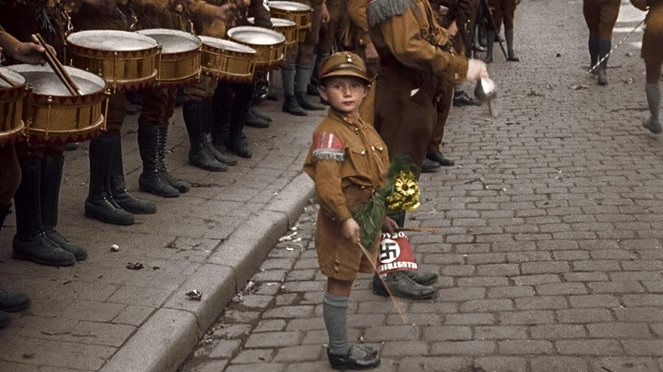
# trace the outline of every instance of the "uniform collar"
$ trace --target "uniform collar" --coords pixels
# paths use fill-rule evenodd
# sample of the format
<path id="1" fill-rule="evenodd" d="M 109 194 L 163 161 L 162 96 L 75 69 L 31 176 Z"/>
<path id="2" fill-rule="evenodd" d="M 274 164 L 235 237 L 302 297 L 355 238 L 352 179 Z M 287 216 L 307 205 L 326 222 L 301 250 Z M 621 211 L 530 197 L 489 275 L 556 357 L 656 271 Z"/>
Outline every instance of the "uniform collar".
<path id="1" fill-rule="evenodd" d="M 328 116 L 338 119 L 350 125 L 355 125 L 363 124 L 363 121 L 358 113 L 354 114 L 350 114 L 344 113 L 334 109 L 335 108 L 330 108 L 329 111 Z"/>

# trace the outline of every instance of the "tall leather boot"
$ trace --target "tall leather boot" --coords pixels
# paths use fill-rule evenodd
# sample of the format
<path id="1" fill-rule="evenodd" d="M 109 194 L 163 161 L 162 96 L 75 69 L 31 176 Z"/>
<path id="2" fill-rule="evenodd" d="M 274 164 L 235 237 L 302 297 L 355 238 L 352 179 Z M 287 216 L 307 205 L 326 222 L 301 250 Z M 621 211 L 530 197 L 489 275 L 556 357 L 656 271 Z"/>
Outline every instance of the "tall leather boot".
<path id="1" fill-rule="evenodd" d="M 190 148 L 188 158 L 189 164 L 208 171 L 217 172 L 227 171 L 227 167 L 221 163 L 212 155 L 208 149 L 206 139 L 200 124 L 205 120 L 208 120 L 208 115 L 203 110 L 208 109 L 199 101 L 185 101 L 183 107 L 183 117 L 189 138 Z"/>
<path id="2" fill-rule="evenodd" d="M 64 156 L 55 156 L 47 155 L 42 161 L 42 168 L 40 192 L 41 192 L 42 222 L 45 234 L 51 241 L 67 251 L 73 253 L 77 261 L 84 260 L 87 256 L 87 251 L 83 248 L 72 243 L 58 232 L 56 228 L 58 222 L 59 200 L 59 195 L 64 163 Z"/>
<path id="3" fill-rule="evenodd" d="M 598 70 L 598 85 L 608 85 L 607 72 L 607 66 L 609 58 L 605 58 L 605 60 L 599 65 Z M 599 60 L 604 57 L 607 56 L 611 49 L 611 40 L 604 38 L 599 38 L 598 41 Z"/>
<path id="4" fill-rule="evenodd" d="M 489 29 L 486 33 L 487 44 L 486 45 L 487 50 L 486 51 L 486 57 L 484 58 L 484 62 L 487 63 L 492 63 L 493 61 L 493 51 L 494 43 L 496 39 L 496 32 Z"/>
<path id="5" fill-rule="evenodd" d="M 111 179 L 113 171 L 113 165 L 116 148 L 112 134 L 105 133 L 90 142 L 89 151 L 90 175 L 89 191 L 85 203 L 85 217 L 96 219 L 102 222 L 115 225 L 132 225 L 135 221 L 134 216 L 116 203 L 111 194 Z"/>
<path id="6" fill-rule="evenodd" d="M 507 47 L 507 52 L 508 54 L 507 61 L 514 62 L 519 62 L 519 58 L 516 55 L 514 49 L 514 40 L 513 42 L 514 35 L 514 31 L 512 30 L 505 30 L 505 36 Z"/>
<path id="7" fill-rule="evenodd" d="M 300 105 L 295 95 L 295 64 L 286 63 L 281 67 L 282 81 L 285 98 L 282 108 L 282 111 L 298 116 L 306 116 L 308 115 L 304 109 Z"/>
<path id="8" fill-rule="evenodd" d="M 124 176 L 123 165 L 123 159 L 121 137 L 119 133 L 106 133 L 111 139 L 113 148 L 110 169 L 110 194 L 113 201 L 122 209 L 130 213 L 137 214 L 152 214 L 156 213 L 157 209 L 156 205 L 149 201 L 137 198 L 127 190 Z"/>
<path id="9" fill-rule="evenodd" d="M 227 149 L 237 155 L 244 158 L 252 158 L 252 153 L 249 147 L 246 136 L 243 129 L 246 122 L 250 106 L 250 98 L 253 92 L 253 84 L 235 84 L 234 90 L 235 94 L 232 107 L 232 113 L 230 118 L 229 135 L 228 141 L 226 144 Z"/>
<path id="10" fill-rule="evenodd" d="M 598 39 L 594 37 L 590 37 L 588 41 L 588 48 L 590 55 L 590 68 L 594 67 L 598 61 L 599 59 L 599 54 Z M 597 74 L 597 69 L 593 70 L 592 69 L 592 74 L 595 75 Z"/>
<path id="11" fill-rule="evenodd" d="M 160 149 L 161 143 L 159 138 L 160 132 L 158 126 L 150 126 L 140 125 L 137 134 L 139 150 L 143 165 L 143 171 L 139 177 L 139 187 L 141 191 L 148 192 L 158 196 L 167 197 L 178 197 L 180 194 L 179 190 L 174 187 L 165 179 L 160 170 Z"/>
<path id="12" fill-rule="evenodd" d="M 16 219 L 16 232 L 12 244 L 13 248 L 12 258 L 23 260 L 30 260 L 40 264 L 52 266 L 72 266 L 76 261 L 74 254 L 65 250 L 50 240 L 46 235 L 43 228 L 42 219 L 41 194 L 40 190 L 41 184 L 41 159 L 21 159 L 20 162 L 22 173 L 21 183 L 14 196 Z"/>
<path id="13" fill-rule="evenodd" d="M 164 179 L 173 187 L 181 193 L 185 193 L 191 190 L 191 184 L 185 181 L 179 179 L 170 174 L 167 170 L 165 160 L 165 150 L 167 142 L 168 126 L 160 126 L 158 128 L 159 134 L 158 138 L 159 142 L 158 147 L 159 159 L 158 163 L 159 171 Z"/>
<path id="14" fill-rule="evenodd" d="M 318 111 L 325 110 L 326 106 L 314 102 L 310 100 L 307 96 L 307 87 L 309 83 L 313 69 L 313 65 L 304 65 L 296 64 L 295 85 L 295 96 L 299 106 L 305 110 L 314 111 Z"/>

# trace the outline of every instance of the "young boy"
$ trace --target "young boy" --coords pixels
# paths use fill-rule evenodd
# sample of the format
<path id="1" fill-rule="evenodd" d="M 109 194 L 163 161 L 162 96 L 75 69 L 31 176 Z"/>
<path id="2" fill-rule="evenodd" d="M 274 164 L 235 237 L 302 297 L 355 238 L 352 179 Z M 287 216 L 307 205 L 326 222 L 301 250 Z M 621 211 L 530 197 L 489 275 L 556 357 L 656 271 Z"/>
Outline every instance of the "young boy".
<path id="1" fill-rule="evenodd" d="M 373 258 L 365 257 L 358 243 L 360 238 L 360 227 L 350 213 L 371 198 L 372 194 L 386 182 L 389 160 L 386 146 L 371 124 L 363 121 L 359 115 L 359 107 L 367 92 L 370 81 L 366 75 L 366 65 L 357 55 L 349 52 L 338 52 L 323 61 L 320 68 L 320 96 L 330 104 L 328 115 L 315 130 L 312 144 L 303 169 L 315 182 L 316 195 L 321 207 L 316 221 L 315 243 L 321 272 L 328 277 L 327 288 L 323 302 L 323 316 L 329 339 L 328 357 L 332 367 L 336 369 L 365 369 L 377 366 L 380 362 L 377 352 L 369 347 L 350 343 L 347 337 L 347 320 L 346 315 L 351 288 L 358 272 L 373 273 L 372 263 L 377 257 L 377 240 L 367 248 Z M 396 225 L 392 220 L 385 218 L 385 227 L 391 231 Z"/>

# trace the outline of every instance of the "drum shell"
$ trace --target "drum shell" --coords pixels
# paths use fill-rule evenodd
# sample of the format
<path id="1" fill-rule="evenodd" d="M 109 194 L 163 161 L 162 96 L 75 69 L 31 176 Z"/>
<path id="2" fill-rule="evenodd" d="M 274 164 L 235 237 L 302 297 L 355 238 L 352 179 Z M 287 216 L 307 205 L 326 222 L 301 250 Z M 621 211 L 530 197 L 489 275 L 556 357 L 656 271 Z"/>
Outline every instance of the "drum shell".
<path id="1" fill-rule="evenodd" d="M 66 96 L 43 94 L 28 88 L 28 93 L 25 97 L 23 105 L 23 116 L 25 123 L 25 132 L 28 142 L 35 143 L 58 143 L 79 142 L 95 138 L 105 126 L 105 113 L 107 105 L 105 83 L 96 90 L 79 96 Z M 48 66 L 14 65 L 12 69 L 19 68 L 23 70 L 14 70 L 21 73 L 32 68 L 48 68 Z M 76 68 L 66 67 L 70 73 Z M 90 73 L 90 77 L 100 79 Z M 78 80 L 77 76 L 72 76 L 74 80 Z M 56 75 L 50 70 L 46 70 L 52 74 Z"/>
<path id="2" fill-rule="evenodd" d="M 157 75 L 157 66 L 160 50 L 159 46 L 137 50 L 126 51 L 120 50 L 103 50 L 81 45 L 68 41 L 66 45 L 67 49 L 67 63 L 72 66 L 92 73 L 102 77 L 114 91 L 125 91 L 142 89 L 154 85 Z M 97 30 L 98 33 L 106 30 Z"/>
<path id="3" fill-rule="evenodd" d="M 299 35 L 298 26 L 294 21 L 283 18 L 277 18 L 273 17 L 271 18 L 273 26 L 272 30 L 282 33 L 286 39 L 286 48 L 292 47 L 298 43 L 299 39 L 298 40 Z M 253 25 L 254 23 L 254 17 L 248 18 L 248 22 Z M 293 24 L 289 24 L 287 25 L 283 22 L 279 22 L 279 20 L 293 22 Z"/>
<path id="4" fill-rule="evenodd" d="M 202 69 L 205 74 L 225 81 L 236 82 L 252 82 L 255 67 L 254 58 L 257 53 L 246 53 L 238 51 L 216 47 L 208 43 L 203 42 L 201 60 Z"/>
<path id="5" fill-rule="evenodd" d="M 167 34 L 171 37 L 179 37 L 188 41 L 193 41 L 197 42 L 197 46 L 188 50 L 177 52 L 169 52 L 167 47 L 162 46 L 157 59 L 157 74 L 156 81 L 158 86 L 165 87 L 190 84 L 198 80 L 201 72 L 201 48 L 202 44 L 198 38 L 188 33 L 181 31 L 165 29 L 145 29 L 137 32 L 140 34 L 153 38 L 159 43 L 159 33 Z"/>
<path id="6" fill-rule="evenodd" d="M 233 36 L 233 31 L 237 29 L 250 27 L 257 30 L 273 32 L 274 31 L 258 27 L 244 26 L 232 28 L 228 31 L 229 39 L 252 48 L 257 52 L 254 60 L 255 66 L 255 71 L 267 71 L 279 68 L 283 64 L 285 53 L 285 37 L 279 42 L 271 44 L 257 44 L 240 39 Z"/>
<path id="7" fill-rule="evenodd" d="M 4 146 L 7 144 L 15 143 L 23 138 L 23 132 L 25 128 L 23 117 L 23 102 L 27 93 L 25 81 L 23 80 L 19 86 L 13 87 L 4 87 L 0 88 L 0 147 Z M 3 72 L 7 70 L 3 69 Z"/>
<path id="8" fill-rule="evenodd" d="M 297 31 L 298 35 L 297 38 L 298 42 L 304 42 L 306 35 L 312 28 L 313 8 L 298 10 L 281 8 L 279 3 L 290 3 L 288 2 L 275 1 L 277 2 L 270 2 L 269 6 L 271 15 L 275 17 L 287 19 L 294 21 L 297 25 Z M 295 3 L 299 6 L 303 8 L 308 6 L 300 3 Z"/>

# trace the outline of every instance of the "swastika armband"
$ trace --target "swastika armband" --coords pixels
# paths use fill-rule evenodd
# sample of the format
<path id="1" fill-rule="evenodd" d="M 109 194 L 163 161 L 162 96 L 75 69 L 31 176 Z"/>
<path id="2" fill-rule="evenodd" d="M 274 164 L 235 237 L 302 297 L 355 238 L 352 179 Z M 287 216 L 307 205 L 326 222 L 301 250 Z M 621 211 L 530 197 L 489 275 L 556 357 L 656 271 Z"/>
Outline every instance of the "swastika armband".
<path id="1" fill-rule="evenodd" d="M 345 161 L 345 147 L 339 137 L 331 133 L 325 132 L 321 132 L 314 140 L 312 151 L 312 157 L 317 160 L 333 160 L 341 162 Z"/>

